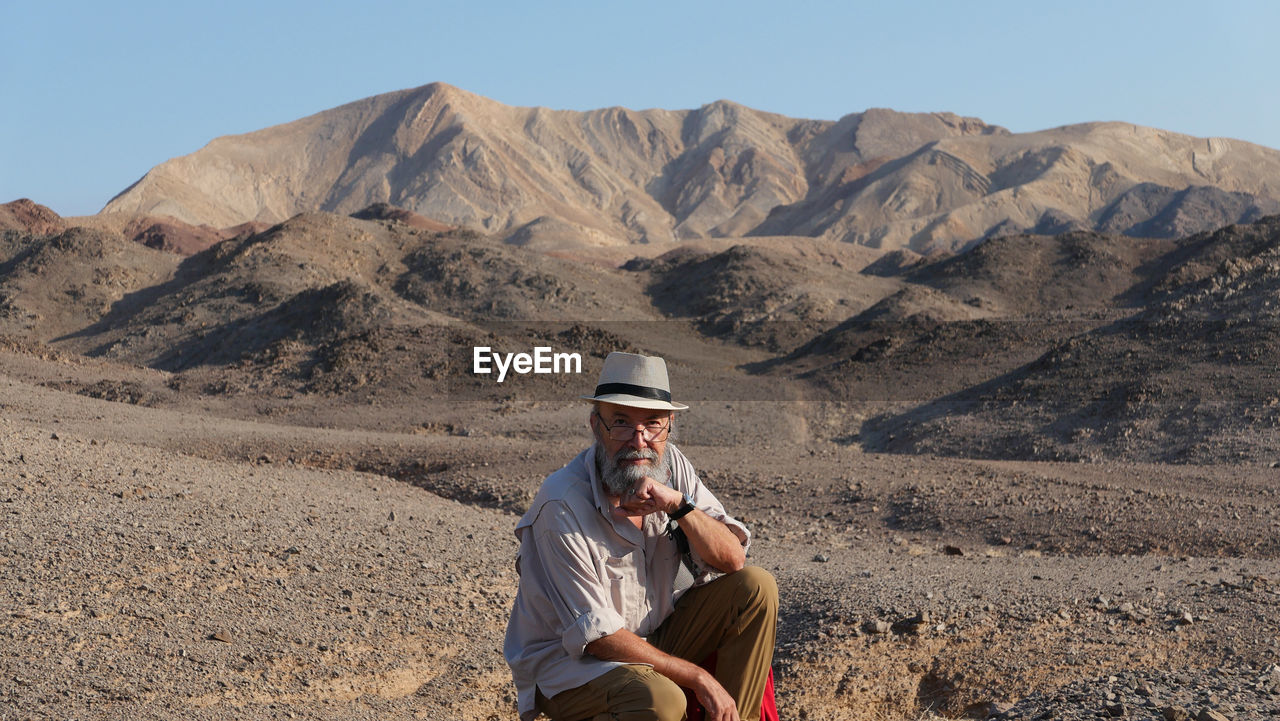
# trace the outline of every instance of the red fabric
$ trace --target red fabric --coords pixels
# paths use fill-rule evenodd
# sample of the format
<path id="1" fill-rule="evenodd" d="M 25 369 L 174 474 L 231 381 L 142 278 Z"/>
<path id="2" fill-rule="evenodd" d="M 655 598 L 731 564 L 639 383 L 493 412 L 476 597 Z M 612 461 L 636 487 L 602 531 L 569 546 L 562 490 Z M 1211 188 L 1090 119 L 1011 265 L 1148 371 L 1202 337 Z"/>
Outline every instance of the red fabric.
<path id="1" fill-rule="evenodd" d="M 772 669 L 770 667 L 767 677 L 762 702 L 761 721 L 779 721 L 779 716 L 775 700 Z"/>
<path id="2" fill-rule="evenodd" d="M 772 669 L 770 668 L 767 677 L 763 695 L 760 721 L 780 721 L 776 705 Z M 704 710 L 690 689 L 684 689 L 687 701 L 687 721 L 704 721 Z M 714 674 L 716 663 L 716 654 L 713 653 L 699 665 Z"/>

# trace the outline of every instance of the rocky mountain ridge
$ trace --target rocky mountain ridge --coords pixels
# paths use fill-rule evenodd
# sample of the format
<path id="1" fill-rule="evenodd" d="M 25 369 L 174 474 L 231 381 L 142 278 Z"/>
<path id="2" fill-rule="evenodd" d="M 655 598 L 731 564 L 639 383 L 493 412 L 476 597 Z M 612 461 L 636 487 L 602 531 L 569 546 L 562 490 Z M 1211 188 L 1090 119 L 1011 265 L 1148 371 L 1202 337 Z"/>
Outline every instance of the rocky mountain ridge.
<path id="1" fill-rule="evenodd" d="M 946 113 L 902 113 L 874 108 L 833 121 L 794 119 L 722 101 L 686 111 L 609 108 L 584 112 L 511 107 L 438 82 L 418 88 L 379 95 L 264 130 L 215 139 L 203 149 L 159 165 L 107 204 L 106 213 L 167 215 L 191 224 L 225 227 L 251 221 L 271 224 L 312 209 L 345 214 L 382 202 L 446 223 L 498 235 L 507 242 L 543 250 L 748 236 L 805 236 L 848 241 L 885 249 L 907 248 L 924 253 L 963 248 L 981 238 L 1022 232 L 1053 233 L 1082 229 L 1150 237 L 1174 237 L 1280 212 L 1280 151 L 1228 139 L 1202 139 L 1124 123 L 1089 123 L 1018 135 L 982 121 Z"/>
<path id="2" fill-rule="evenodd" d="M 1112 458 L 1148 462 L 1264 462 L 1280 451 L 1271 436 L 1280 419 L 1273 390 L 1280 216 L 1172 240 L 1085 232 L 991 238 L 960 254 L 922 257 L 905 250 L 880 254 L 836 240 L 754 238 L 684 244 L 658 257 L 637 256 L 619 267 L 513 247 L 498 236 L 444 226 L 394 208 L 376 206 L 349 216 L 309 212 L 257 232 L 249 230 L 188 257 L 146 247 L 108 229 L 78 227 L 42 234 L 7 229 L 0 237 L 0 333 L 55 349 L 172 374 L 167 389 L 198 388 L 214 395 L 262 394 L 288 405 L 291 398 L 392 398 L 394 403 L 556 398 L 573 380 L 556 376 L 525 380 L 518 386 L 498 386 L 471 372 L 472 348 L 568 347 L 596 359 L 617 348 L 660 353 L 692 371 L 683 381 L 691 396 L 720 402 L 817 400 L 839 410 L 791 425 L 786 432 L 891 452 L 1004 459 L 1091 461 Z M 55 231 L 66 220 L 40 216 Z"/>

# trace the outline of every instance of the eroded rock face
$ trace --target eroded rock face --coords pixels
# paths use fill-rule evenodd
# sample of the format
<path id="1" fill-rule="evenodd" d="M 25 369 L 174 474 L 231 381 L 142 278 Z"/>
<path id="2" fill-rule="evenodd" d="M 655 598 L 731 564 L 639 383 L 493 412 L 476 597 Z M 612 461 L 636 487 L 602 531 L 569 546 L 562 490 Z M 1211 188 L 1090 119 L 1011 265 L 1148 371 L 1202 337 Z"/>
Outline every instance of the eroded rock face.
<path id="1" fill-rule="evenodd" d="M 185 256 L 193 255 L 231 236 L 225 233 L 206 226 L 193 226 L 181 222 L 150 218 L 141 218 L 128 226 L 125 232 L 126 236 L 148 247 Z"/>
<path id="2" fill-rule="evenodd" d="M 545 249 L 757 235 L 792 235 L 834 238 L 887 249 L 957 250 L 981 238 L 1025 232 L 1049 233 L 1086 229 L 1168 238 L 1280 211 L 1280 198 L 1266 180 L 1280 174 L 1280 152 L 1242 142 L 1197 138 L 1121 123 L 1092 123 L 1022 134 L 950 113 L 910 114 L 876 108 L 831 122 L 789 118 L 722 101 L 687 111 L 608 109 L 580 112 L 510 107 L 439 83 L 362 100 L 273 128 L 217 139 L 195 153 L 161 164 L 110 202 L 104 211 L 168 215 L 188 223 L 222 228 L 249 221 L 276 223 L 303 211 L 320 210 L 348 214 L 382 202 L 438 222 L 510 237 L 517 244 Z"/>
<path id="3" fill-rule="evenodd" d="M 0 230 L 16 230 L 37 235 L 46 235 L 58 233 L 65 229 L 66 225 L 58 214 L 52 210 L 29 199 L 24 198 L 0 205 Z"/>
<path id="4" fill-rule="evenodd" d="M 385 220 L 403 223 L 409 227 L 436 232 L 445 232 L 453 229 L 454 227 L 386 203 L 375 203 L 350 215 L 354 218 L 368 220 Z"/>

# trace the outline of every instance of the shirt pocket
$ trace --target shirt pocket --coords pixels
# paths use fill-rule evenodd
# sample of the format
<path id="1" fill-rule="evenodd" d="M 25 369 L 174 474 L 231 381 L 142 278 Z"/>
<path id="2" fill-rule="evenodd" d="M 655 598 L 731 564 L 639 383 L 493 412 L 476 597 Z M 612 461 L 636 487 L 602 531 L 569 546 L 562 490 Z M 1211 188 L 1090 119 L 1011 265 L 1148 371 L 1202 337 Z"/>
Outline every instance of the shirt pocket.
<path id="1" fill-rule="evenodd" d="M 631 599 L 634 582 L 634 573 L 630 556 L 605 556 L 604 561 L 604 578 L 607 584 L 608 595 L 613 609 L 621 615 L 628 630 L 634 631 L 636 623 L 635 614 L 636 610 Z"/>

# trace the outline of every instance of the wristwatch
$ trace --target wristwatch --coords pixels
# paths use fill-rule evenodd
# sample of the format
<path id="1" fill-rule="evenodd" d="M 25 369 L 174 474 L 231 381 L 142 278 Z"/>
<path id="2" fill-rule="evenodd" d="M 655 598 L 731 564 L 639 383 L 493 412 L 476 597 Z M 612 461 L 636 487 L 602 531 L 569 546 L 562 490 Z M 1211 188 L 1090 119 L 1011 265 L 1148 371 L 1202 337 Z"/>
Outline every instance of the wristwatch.
<path id="1" fill-rule="evenodd" d="M 683 495 L 683 502 L 676 510 L 668 514 L 669 520 L 679 520 L 691 512 L 696 508 L 687 494 Z"/>

